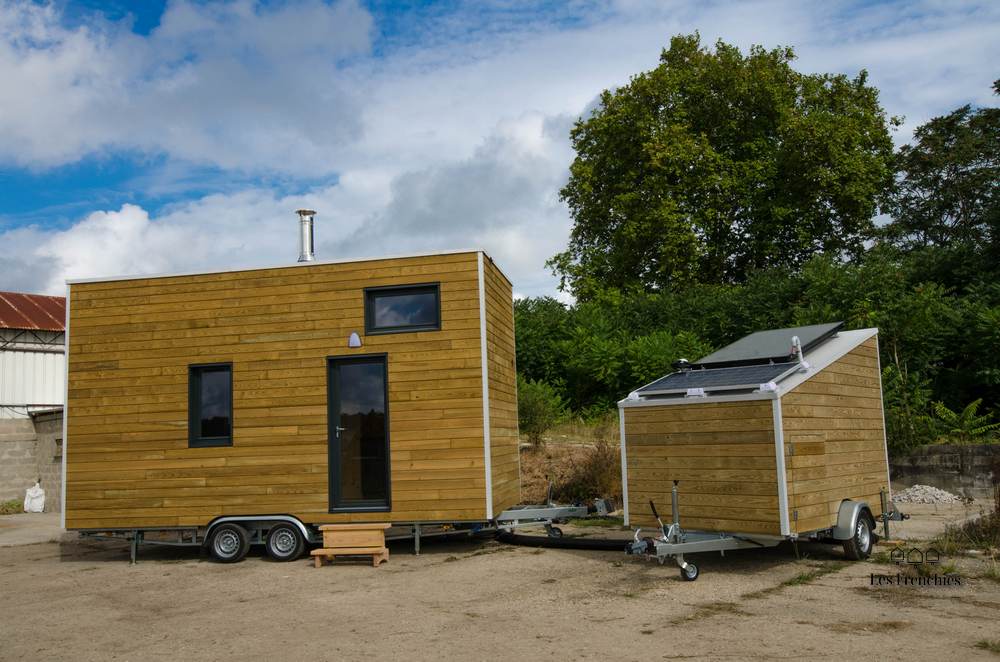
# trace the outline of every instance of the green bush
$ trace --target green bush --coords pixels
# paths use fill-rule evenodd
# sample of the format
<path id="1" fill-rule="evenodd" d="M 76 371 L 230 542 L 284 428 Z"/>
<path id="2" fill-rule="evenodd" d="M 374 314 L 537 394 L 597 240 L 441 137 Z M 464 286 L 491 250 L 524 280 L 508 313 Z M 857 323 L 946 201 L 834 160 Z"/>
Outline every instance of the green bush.
<path id="1" fill-rule="evenodd" d="M 939 436 L 935 443 L 946 444 L 963 444 L 990 443 L 995 440 L 996 431 L 1000 428 L 1000 423 L 991 422 L 992 414 L 978 415 L 978 409 L 983 400 L 979 398 L 970 403 L 960 412 L 953 411 L 940 402 L 935 402 L 933 408 L 935 423 Z"/>
<path id="2" fill-rule="evenodd" d="M 518 406 L 519 424 L 521 432 L 527 435 L 530 441 L 538 446 L 542 440 L 542 435 L 562 419 L 565 414 L 565 404 L 558 392 L 554 387 L 544 382 L 527 379 L 519 376 L 518 381 Z"/>
<path id="3" fill-rule="evenodd" d="M 588 449 L 581 459 L 570 460 L 570 466 L 564 477 L 553 486 L 553 495 L 556 500 L 562 502 L 576 502 L 605 497 L 618 497 L 621 493 L 621 471 L 618 447 L 609 443 L 605 440 L 600 440 L 592 447 Z"/>
<path id="4" fill-rule="evenodd" d="M 12 499 L 12 500 L 0 502 L 0 515 L 4 515 L 17 514 L 23 511 L 23 503 L 17 499 Z"/>

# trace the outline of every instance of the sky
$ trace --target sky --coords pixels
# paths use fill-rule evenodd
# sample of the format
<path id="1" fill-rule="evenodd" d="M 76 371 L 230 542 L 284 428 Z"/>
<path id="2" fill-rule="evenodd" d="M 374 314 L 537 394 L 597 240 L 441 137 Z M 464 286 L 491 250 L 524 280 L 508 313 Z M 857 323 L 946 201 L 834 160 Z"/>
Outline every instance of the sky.
<path id="1" fill-rule="evenodd" d="M 592 110 L 601 91 L 627 83 L 630 76 L 655 67 L 671 36 L 698 30 L 706 43 L 795 47 L 798 71 L 856 73 L 866 68 L 888 114 L 905 117 L 893 140 L 903 145 L 921 123 L 963 104 L 994 105 L 990 84 L 1000 75 L 1000 2 L 953 0 L 862 2 L 764 0 L 516 2 L 512 0 L 424 2 L 289 0 L 278 2 L 96 1 L 34 3 L 0 0 L 0 290 L 63 294 L 66 279 L 293 264 L 298 257 L 296 208 L 316 209 L 316 258 L 326 260 L 483 247 L 513 281 L 516 296 L 557 295 L 557 281 L 544 262 L 566 247 L 572 220 L 559 195 L 574 155 L 568 137 L 574 121 Z"/>

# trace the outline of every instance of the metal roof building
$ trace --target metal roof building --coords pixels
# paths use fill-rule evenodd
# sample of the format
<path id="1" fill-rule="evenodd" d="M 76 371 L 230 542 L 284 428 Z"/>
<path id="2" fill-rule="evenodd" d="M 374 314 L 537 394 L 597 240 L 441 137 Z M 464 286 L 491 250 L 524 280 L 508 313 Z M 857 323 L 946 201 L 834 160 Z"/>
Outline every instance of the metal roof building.
<path id="1" fill-rule="evenodd" d="M 61 408 L 64 401 L 65 359 L 65 299 L 61 297 L 0 291 L 0 419 L 27 418 L 31 412 Z"/>

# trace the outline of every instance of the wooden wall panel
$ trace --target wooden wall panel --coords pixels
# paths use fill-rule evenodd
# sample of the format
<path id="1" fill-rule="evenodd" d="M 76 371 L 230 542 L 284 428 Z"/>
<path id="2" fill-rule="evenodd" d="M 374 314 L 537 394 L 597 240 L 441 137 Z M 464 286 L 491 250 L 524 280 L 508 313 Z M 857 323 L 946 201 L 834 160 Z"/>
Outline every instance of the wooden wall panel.
<path id="1" fill-rule="evenodd" d="M 486 293 L 488 380 L 491 444 L 492 502 L 494 515 L 520 502 L 520 474 L 515 354 L 515 341 L 512 286 L 492 261 L 486 258 L 484 268 Z"/>
<path id="2" fill-rule="evenodd" d="M 772 400 L 633 407 L 624 409 L 630 524 L 656 526 L 648 502 L 652 498 L 666 523 L 670 520 L 672 480 L 679 480 L 679 498 L 681 525 L 687 529 L 780 535 L 772 406 Z"/>
<path id="3" fill-rule="evenodd" d="M 75 284 L 71 287 L 67 461 L 67 527 L 78 528 L 202 525 L 220 514 L 292 513 L 307 522 L 476 520 L 485 518 L 485 490 L 477 253 L 457 254 L 183 276 Z M 328 514 L 326 357 L 388 352 L 392 513 Z M 187 378 L 189 364 L 219 361 L 233 362 L 234 446 L 190 449 L 187 445 Z M 363 287 L 440 281 L 443 328 L 439 331 L 364 336 Z M 497 435 L 503 441 L 505 376 L 497 367 Z M 354 330 L 363 336 L 364 348 L 347 349 L 347 337 Z M 503 310 L 498 310 L 498 343 L 502 347 Z M 505 444 L 499 443 L 499 465 L 504 468 Z"/>
<path id="4" fill-rule="evenodd" d="M 871 338 L 792 390 L 781 398 L 791 523 L 792 530 L 801 533 L 834 526 L 842 499 L 867 500 L 877 518 L 881 513 L 879 490 L 888 488 L 880 375 L 877 356 L 877 338 Z"/>

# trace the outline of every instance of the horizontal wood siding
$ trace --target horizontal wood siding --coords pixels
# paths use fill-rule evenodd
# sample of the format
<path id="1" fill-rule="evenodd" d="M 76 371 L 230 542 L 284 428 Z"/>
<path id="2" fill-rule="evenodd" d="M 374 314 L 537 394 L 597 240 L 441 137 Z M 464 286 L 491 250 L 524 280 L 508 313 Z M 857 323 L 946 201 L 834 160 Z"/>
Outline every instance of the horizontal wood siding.
<path id="1" fill-rule="evenodd" d="M 699 530 L 769 534 L 780 534 L 773 421 L 771 400 L 634 407 L 624 409 L 630 524 L 656 526 L 648 502 L 653 499 L 665 523 L 670 520 L 672 480 L 679 480 L 680 519 L 683 527 Z"/>
<path id="2" fill-rule="evenodd" d="M 876 339 L 872 338 L 796 387 L 781 399 L 792 531 L 803 533 L 835 525 L 840 504 L 845 499 L 866 500 L 876 516 L 881 514 L 879 490 L 887 487 L 887 477 L 880 373 L 878 368 Z"/>
<path id="3" fill-rule="evenodd" d="M 492 261 L 486 258 L 484 266 L 484 277 L 486 289 L 486 309 L 488 360 L 488 382 L 491 440 L 492 503 L 494 515 L 520 502 L 520 474 L 519 457 L 513 302 L 511 285 Z"/>
<path id="4" fill-rule="evenodd" d="M 71 528 L 203 525 L 218 515 L 230 514 L 291 513 L 308 522 L 474 520 L 485 518 L 485 490 L 477 253 L 460 254 L 72 285 L 69 362 L 66 525 Z M 392 513 L 328 514 L 326 357 L 388 352 Z M 233 366 L 233 447 L 188 449 L 187 410 L 189 364 L 230 361 Z M 442 330 L 364 336 L 363 287 L 440 281 Z M 347 339 L 352 330 L 363 334 L 363 348 L 347 349 Z"/>

